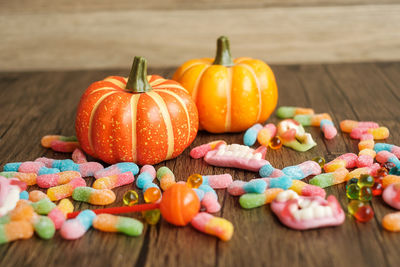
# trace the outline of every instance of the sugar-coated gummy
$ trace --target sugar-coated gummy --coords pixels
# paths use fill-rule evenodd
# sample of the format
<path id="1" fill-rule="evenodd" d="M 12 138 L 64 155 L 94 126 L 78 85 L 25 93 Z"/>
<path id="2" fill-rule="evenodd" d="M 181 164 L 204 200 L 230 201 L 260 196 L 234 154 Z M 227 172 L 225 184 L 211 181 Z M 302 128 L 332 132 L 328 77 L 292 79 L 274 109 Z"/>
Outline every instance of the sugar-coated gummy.
<path id="1" fill-rule="evenodd" d="M 243 137 L 243 141 L 244 145 L 250 146 L 254 145 L 257 139 L 257 136 L 259 132 L 263 127 L 261 124 L 258 123 L 254 125 L 247 129 Z"/>
<path id="2" fill-rule="evenodd" d="M 126 217 L 116 216 L 109 214 L 99 214 L 94 218 L 93 223 L 93 227 L 98 230 L 108 232 L 117 232 L 122 233 L 129 236 L 138 236 L 142 234 L 143 228 L 143 223 L 133 218 Z"/>
<path id="3" fill-rule="evenodd" d="M 22 239 L 27 239 L 31 238 L 33 234 L 33 230 L 32 226 L 29 222 L 25 221 L 12 221 L 4 224 L 0 224 L 0 244 L 11 242 L 15 240 Z"/>
<path id="4" fill-rule="evenodd" d="M 55 208 L 56 206 L 56 204 L 55 204 L 47 198 L 44 198 L 36 202 L 31 203 L 32 207 L 34 208 L 35 212 L 41 215 L 46 215 L 51 212 L 51 210 Z"/>
<path id="5" fill-rule="evenodd" d="M 33 226 L 36 233 L 40 238 L 45 239 L 50 239 L 54 236 L 55 232 L 55 226 L 52 220 L 49 218 L 45 216 L 38 216 L 38 217 L 34 219 Z"/>
<path id="6" fill-rule="evenodd" d="M 76 218 L 65 221 L 60 230 L 60 233 L 63 238 L 66 239 L 72 240 L 77 239 L 83 236 L 86 232 L 92 225 L 92 223 L 96 215 L 93 211 L 89 210 L 85 210 L 81 212 L 80 212 Z"/>

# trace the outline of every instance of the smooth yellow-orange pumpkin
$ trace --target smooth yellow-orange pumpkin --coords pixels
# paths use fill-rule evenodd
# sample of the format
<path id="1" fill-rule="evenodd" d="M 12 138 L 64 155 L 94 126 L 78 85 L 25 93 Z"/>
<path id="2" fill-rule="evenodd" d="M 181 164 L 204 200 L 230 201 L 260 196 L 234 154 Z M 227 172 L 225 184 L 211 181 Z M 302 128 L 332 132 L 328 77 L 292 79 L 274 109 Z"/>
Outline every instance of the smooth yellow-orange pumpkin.
<path id="1" fill-rule="evenodd" d="M 213 133 L 234 132 L 243 131 L 257 123 L 266 121 L 275 108 L 277 103 L 278 97 L 277 87 L 274 75 L 270 67 L 261 60 L 244 57 L 237 58 L 233 60 L 230 53 L 228 39 L 222 35 L 217 42 L 217 51 L 215 59 L 207 58 L 189 60 L 179 67 L 173 76 L 173 80 L 177 81 L 182 84 L 184 88 L 188 90 L 195 102 L 198 109 L 200 128 Z"/>

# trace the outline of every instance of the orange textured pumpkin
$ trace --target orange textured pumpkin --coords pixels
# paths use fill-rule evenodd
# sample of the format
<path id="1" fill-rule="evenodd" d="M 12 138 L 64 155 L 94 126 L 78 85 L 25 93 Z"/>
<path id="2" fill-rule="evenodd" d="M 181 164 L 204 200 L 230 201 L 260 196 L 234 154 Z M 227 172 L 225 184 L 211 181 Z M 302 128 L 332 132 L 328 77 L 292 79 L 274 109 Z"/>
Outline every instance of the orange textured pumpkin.
<path id="1" fill-rule="evenodd" d="M 243 57 L 232 60 L 229 48 L 229 40 L 225 37 L 220 37 L 217 42 L 217 51 L 215 59 L 207 58 L 190 60 L 184 63 L 174 74 L 173 79 L 182 84 L 189 92 L 197 105 L 199 116 L 200 129 L 204 129 L 213 133 L 232 132 L 236 132 L 245 130 L 254 124 L 266 121 L 275 108 L 277 103 L 278 97 L 277 87 L 274 75 L 269 66 L 260 60 Z"/>
<path id="2" fill-rule="evenodd" d="M 81 98 L 78 109 L 75 123 L 77 137 L 83 150 L 90 155 L 111 164 L 118 162 L 134 162 L 141 165 L 148 164 L 153 164 L 176 157 L 194 140 L 198 129 L 198 114 L 195 104 L 185 89 L 175 81 L 165 79 L 156 75 L 147 75 L 145 58 L 135 57 L 129 79 L 117 76 L 111 76 L 90 85 Z"/>

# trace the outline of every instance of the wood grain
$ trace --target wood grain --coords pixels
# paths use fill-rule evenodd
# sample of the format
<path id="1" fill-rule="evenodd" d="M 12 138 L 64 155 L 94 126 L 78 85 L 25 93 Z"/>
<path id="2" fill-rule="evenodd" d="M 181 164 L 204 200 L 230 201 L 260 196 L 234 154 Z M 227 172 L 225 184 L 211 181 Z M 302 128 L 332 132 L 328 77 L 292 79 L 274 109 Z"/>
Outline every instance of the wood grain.
<path id="1" fill-rule="evenodd" d="M 391 61 L 400 59 L 400 31 L 394 30 L 400 28 L 400 5 L 353 5 L 351 6 L 307 7 L 288 7 L 232 9 L 188 10 L 128 10 L 88 12 L 54 13 L 30 12 L 26 14 L 3 14 L 0 18 L 0 30 L 2 37 L 0 44 L 0 69 L 13 71 L 24 70 L 64 70 L 114 68 L 129 68 L 133 56 L 140 55 L 148 58 L 150 66 L 177 66 L 192 58 L 215 56 L 215 41 L 221 34 L 230 37 L 233 57 L 246 56 L 263 59 L 270 63 L 306 63 L 368 61 Z"/>
<path id="2" fill-rule="evenodd" d="M 143 235 L 133 238 L 115 234 L 102 233 L 92 229 L 81 239 L 74 241 L 63 241 L 58 233 L 52 240 L 44 241 L 36 237 L 26 241 L 20 241 L 0 246 L 0 266 L 102 266 L 309 266 L 397 266 L 400 259 L 398 248 L 400 244 L 400 235 L 382 230 L 381 217 L 394 210 L 383 203 L 380 197 L 374 198 L 371 203 L 375 212 L 375 219 L 362 225 L 348 215 L 343 226 L 305 231 L 294 231 L 283 226 L 271 212 L 269 206 L 248 210 L 240 209 L 238 198 L 229 196 L 224 190 L 217 190 L 222 209 L 217 215 L 230 220 L 235 226 L 234 238 L 229 242 L 222 242 L 213 237 L 202 234 L 190 227 L 175 227 L 163 221 L 155 226 L 145 226 Z M 1 165 L 10 162 L 32 160 L 41 156 L 56 158 L 69 158 L 69 154 L 55 153 L 41 147 L 39 141 L 42 136 L 48 134 L 72 135 L 75 112 L 80 96 L 90 83 L 110 75 L 127 75 L 128 69 L 86 71 L 18 72 L 0 72 L 0 147 Z M 373 120 L 387 126 L 392 131 L 387 143 L 400 144 L 399 96 L 400 62 L 384 63 L 272 66 L 277 78 L 280 96 L 279 105 L 291 105 L 311 107 L 318 112 L 330 112 L 336 125 L 344 119 Z M 317 147 L 303 154 L 285 148 L 267 153 L 267 159 L 278 168 L 296 164 L 317 156 L 322 156 L 330 160 L 345 152 L 357 152 L 357 142 L 341 132 L 334 140 L 326 141 L 318 128 L 307 128 L 317 141 Z M 242 134 L 226 134 L 214 135 L 201 132 L 190 147 L 176 159 L 159 164 L 155 167 L 167 166 L 173 170 L 178 180 L 184 180 L 192 173 L 213 174 L 230 173 L 236 179 L 248 180 L 258 176 L 252 172 L 208 166 L 203 160 L 194 160 L 189 157 L 190 148 L 216 139 L 224 139 L 230 143 L 242 143 Z M 335 195 L 346 211 L 347 201 L 344 184 L 327 188 L 327 193 Z M 122 205 L 122 194 L 135 186 L 128 185 L 115 190 L 118 199 L 112 206 Z M 175 68 L 161 68 L 149 70 L 170 78 Z M 75 208 L 80 210 L 93 207 L 84 203 L 75 203 Z M 136 218 L 141 219 L 141 214 L 127 214 Z M 273 116 L 268 121 L 276 123 L 278 119 Z M 89 177 L 88 184 L 93 182 Z"/>

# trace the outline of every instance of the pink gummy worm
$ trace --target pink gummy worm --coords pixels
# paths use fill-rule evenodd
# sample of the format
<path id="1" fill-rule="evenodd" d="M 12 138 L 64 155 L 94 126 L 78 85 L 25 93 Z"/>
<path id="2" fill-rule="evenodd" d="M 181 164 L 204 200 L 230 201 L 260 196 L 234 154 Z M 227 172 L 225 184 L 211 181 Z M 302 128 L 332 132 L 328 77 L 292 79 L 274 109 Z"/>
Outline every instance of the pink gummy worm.
<path id="1" fill-rule="evenodd" d="M 321 168 L 319 164 L 317 162 L 313 161 L 305 161 L 305 162 L 298 164 L 297 167 L 301 170 L 305 177 L 312 175 L 317 175 L 321 174 Z"/>
<path id="2" fill-rule="evenodd" d="M 141 168 L 140 173 L 146 172 L 150 174 L 153 179 L 156 177 L 156 172 L 155 168 L 151 165 L 145 165 Z"/>
<path id="3" fill-rule="evenodd" d="M 52 168 L 52 166 L 54 159 L 52 159 L 44 157 L 42 157 L 35 159 L 34 163 L 35 162 L 39 162 L 44 164 L 46 166 L 44 167 L 51 168 Z"/>
<path id="4" fill-rule="evenodd" d="M 87 161 L 87 160 L 86 156 L 82 150 L 78 148 L 77 148 L 73 151 L 72 155 L 72 159 L 75 163 L 79 164 L 88 162 Z"/>
<path id="5" fill-rule="evenodd" d="M 202 200 L 201 201 L 201 205 L 205 208 L 207 212 L 211 213 L 215 213 L 220 211 L 221 207 L 221 205 L 219 204 L 217 196 L 212 192 L 206 192 Z"/>
<path id="6" fill-rule="evenodd" d="M 365 133 L 361 135 L 359 139 L 361 140 L 359 141 L 370 140 L 374 140 L 374 138 L 372 134 L 368 133 Z"/>
<path id="7" fill-rule="evenodd" d="M 376 160 L 380 163 L 384 163 L 389 162 L 387 161 L 391 158 L 397 158 L 394 154 L 388 151 L 382 151 L 378 152 L 376 156 Z"/>
<path id="8" fill-rule="evenodd" d="M 339 159 L 346 161 L 346 168 L 352 168 L 356 167 L 356 165 L 358 157 L 356 154 L 352 153 L 346 153 L 342 155 L 336 158 Z"/>
<path id="9" fill-rule="evenodd" d="M 37 162 L 27 161 L 28 162 L 23 162 L 19 167 L 18 171 L 20 172 L 27 173 L 38 173 L 40 169 L 40 168 L 45 167 L 45 164 L 41 162 Z"/>
<path id="10" fill-rule="evenodd" d="M 374 158 L 369 155 L 360 155 L 357 160 L 357 164 L 356 164 L 358 168 L 367 167 L 368 167 L 372 166 L 374 162 Z"/>
<path id="11" fill-rule="evenodd" d="M 232 176 L 229 174 L 222 174 L 220 175 L 212 175 L 206 176 L 208 179 L 208 185 L 214 189 L 223 189 L 228 187 L 233 181 Z"/>
<path id="12" fill-rule="evenodd" d="M 325 124 L 322 126 L 322 130 L 324 134 L 324 137 L 329 140 L 334 138 L 337 134 L 337 130 L 333 125 Z"/>
<path id="13" fill-rule="evenodd" d="M 222 140 L 217 140 L 219 141 L 214 141 L 209 143 L 198 146 L 194 148 L 190 151 L 190 156 L 195 159 L 201 158 L 205 156 L 209 151 L 216 149 L 221 145 L 224 144 L 226 144 L 226 142 Z"/>
<path id="14" fill-rule="evenodd" d="M 238 180 L 234 180 L 229 186 L 227 190 L 229 194 L 234 196 L 238 196 L 242 195 L 246 193 L 243 187 L 246 183 L 245 181 Z"/>

